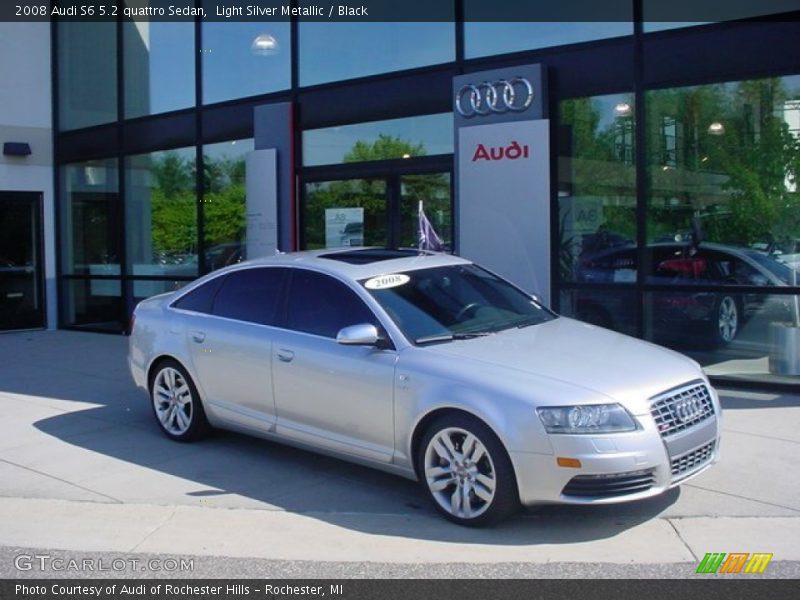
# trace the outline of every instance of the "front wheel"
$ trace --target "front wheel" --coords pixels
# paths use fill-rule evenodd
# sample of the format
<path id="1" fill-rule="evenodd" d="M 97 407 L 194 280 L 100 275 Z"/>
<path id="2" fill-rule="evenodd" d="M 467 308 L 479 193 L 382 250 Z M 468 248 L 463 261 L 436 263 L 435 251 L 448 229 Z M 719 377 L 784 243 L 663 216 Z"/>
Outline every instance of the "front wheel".
<path id="1" fill-rule="evenodd" d="M 151 403 L 155 417 L 162 431 L 171 439 L 182 442 L 191 441 L 201 438 L 208 432 L 209 426 L 196 387 L 187 372 L 176 360 L 165 360 L 158 365 L 150 387 Z"/>
<path id="2" fill-rule="evenodd" d="M 419 451 L 418 462 L 420 478 L 435 506 L 446 518 L 461 525 L 482 526 L 496 523 L 514 513 L 520 505 L 516 480 L 511 462 L 505 449 L 499 439 L 484 423 L 466 414 L 454 413 L 444 415 L 433 422 L 424 435 Z"/>

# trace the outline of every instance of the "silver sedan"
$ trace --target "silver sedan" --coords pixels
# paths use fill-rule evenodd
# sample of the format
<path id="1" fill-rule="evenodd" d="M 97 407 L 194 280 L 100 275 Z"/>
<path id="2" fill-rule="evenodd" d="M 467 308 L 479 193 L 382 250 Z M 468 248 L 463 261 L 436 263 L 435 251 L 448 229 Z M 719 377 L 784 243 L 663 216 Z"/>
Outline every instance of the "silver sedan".
<path id="1" fill-rule="evenodd" d="M 182 442 L 199 439 L 212 427 L 232 429 L 336 456 L 420 481 L 436 508 L 448 519 L 467 526 L 495 523 L 521 506 L 545 503 L 599 504 L 634 500 L 657 495 L 704 470 L 717 460 L 721 414 L 717 395 L 695 361 L 642 341 L 556 315 L 510 283 L 462 258 L 413 250 L 349 249 L 294 253 L 238 264 L 203 277 L 179 291 L 144 300 L 135 309 L 128 364 L 136 384 L 147 390 L 158 425 L 169 438 Z"/>

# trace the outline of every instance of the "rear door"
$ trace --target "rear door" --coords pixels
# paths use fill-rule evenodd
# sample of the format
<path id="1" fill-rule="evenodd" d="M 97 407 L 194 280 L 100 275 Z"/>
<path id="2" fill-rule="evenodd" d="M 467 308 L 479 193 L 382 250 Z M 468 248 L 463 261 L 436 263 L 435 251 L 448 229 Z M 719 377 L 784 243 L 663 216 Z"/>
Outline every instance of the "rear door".
<path id="1" fill-rule="evenodd" d="M 186 335 L 198 380 L 206 403 L 216 416 L 245 427 L 266 431 L 274 429 L 276 418 L 275 404 L 272 387 L 272 345 L 276 330 L 273 326 L 282 295 L 288 269 L 276 267 L 258 267 L 235 271 L 225 276 L 214 296 L 209 314 L 194 313 L 186 315 Z"/>

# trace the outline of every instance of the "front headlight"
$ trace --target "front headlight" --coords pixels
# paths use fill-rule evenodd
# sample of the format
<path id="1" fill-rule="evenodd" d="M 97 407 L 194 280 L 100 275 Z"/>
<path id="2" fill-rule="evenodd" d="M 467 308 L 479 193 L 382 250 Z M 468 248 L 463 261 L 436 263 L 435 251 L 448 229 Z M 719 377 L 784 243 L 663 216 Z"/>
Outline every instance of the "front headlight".
<path id="1" fill-rule="evenodd" d="M 545 407 L 537 408 L 537 412 L 547 432 L 558 434 L 588 434 L 632 431 L 637 429 L 636 423 L 627 411 L 620 404 L 603 404 L 601 405 L 588 405 Z"/>

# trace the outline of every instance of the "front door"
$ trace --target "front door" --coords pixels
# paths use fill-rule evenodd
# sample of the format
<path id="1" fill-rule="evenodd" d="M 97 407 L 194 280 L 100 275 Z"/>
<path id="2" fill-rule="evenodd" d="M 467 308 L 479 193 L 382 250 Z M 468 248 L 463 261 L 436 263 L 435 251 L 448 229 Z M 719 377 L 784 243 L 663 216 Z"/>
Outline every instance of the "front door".
<path id="1" fill-rule="evenodd" d="M 0 330 L 8 330 L 41 328 L 45 326 L 45 320 L 41 239 L 41 215 L 42 205 L 41 194 L 26 192 L 0 192 Z"/>

